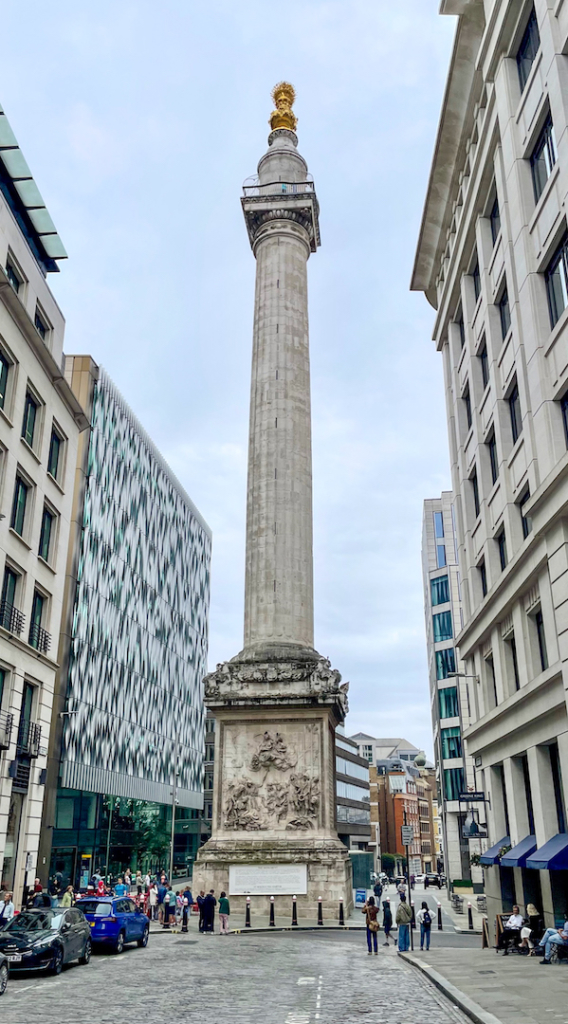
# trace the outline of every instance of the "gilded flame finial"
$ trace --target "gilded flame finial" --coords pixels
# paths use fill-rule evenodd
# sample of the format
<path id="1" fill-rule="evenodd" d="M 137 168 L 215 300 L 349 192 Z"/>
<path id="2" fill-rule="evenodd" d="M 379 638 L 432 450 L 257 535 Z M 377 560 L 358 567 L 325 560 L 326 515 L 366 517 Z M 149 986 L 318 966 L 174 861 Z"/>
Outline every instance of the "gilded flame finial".
<path id="1" fill-rule="evenodd" d="M 295 131 L 297 123 L 297 118 L 291 109 L 295 100 L 295 91 L 292 85 L 286 82 L 281 82 L 274 87 L 271 94 L 275 104 L 276 108 L 270 116 L 269 121 L 272 131 L 283 128 L 291 131 Z"/>

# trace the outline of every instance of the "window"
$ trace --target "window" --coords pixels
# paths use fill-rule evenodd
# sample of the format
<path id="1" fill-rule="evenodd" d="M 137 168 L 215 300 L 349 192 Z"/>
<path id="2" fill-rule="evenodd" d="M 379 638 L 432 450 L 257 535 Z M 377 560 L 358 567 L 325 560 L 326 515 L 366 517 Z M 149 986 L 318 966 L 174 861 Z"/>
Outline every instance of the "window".
<path id="1" fill-rule="evenodd" d="M 363 752 L 361 756 L 367 759 L 371 764 L 373 759 L 373 745 L 363 744 Z"/>
<path id="2" fill-rule="evenodd" d="M 566 392 L 560 401 L 565 435 L 565 439 L 567 448 L 568 448 L 568 392 Z"/>
<path id="3" fill-rule="evenodd" d="M 565 806 L 561 771 L 558 748 L 557 742 L 550 744 L 549 750 L 551 769 L 554 791 L 559 833 L 564 833 L 567 831 L 566 827 Z"/>
<path id="4" fill-rule="evenodd" d="M 490 214 L 491 235 L 492 237 L 493 245 L 495 245 L 501 229 L 501 225 L 499 205 L 497 196 L 496 195 Z"/>
<path id="5" fill-rule="evenodd" d="M 209 790 L 209 791 L 213 789 L 213 785 L 214 777 L 213 772 L 209 771 L 204 772 L 204 790 Z"/>
<path id="6" fill-rule="evenodd" d="M 456 685 L 438 690 L 439 704 L 439 713 L 441 719 L 455 718 L 459 716 L 459 705 Z"/>
<path id="7" fill-rule="evenodd" d="M 345 758 L 336 755 L 336 771 L 341 774 L 362 780 L 362 781 L 369 782 L 369 768 L 365 765 L 360 765 Z"/>
<path id="8" fill-rule="evenodd" d="M 475 468 L 470 479 L 472 487 L 475 514 L 476 518 L 479 517 L 480 511 L 480 507 L 479 492 L 477 472 Z"/>
<path id="9" fill-rule="evenodd" d="M 497 543 L 498 547 L 501 570 L 505 570 L 507 563 L 507 559 L 506 540 L 505 531 L 506 530 L 502 529 L 497 538 Z"/>
<path id="10" fill-rule="evenodd" d="M 527 754 L 520 757 L 523 774 L 523 778 L 526 802 L 529 834 L 533 835 L 535 831 L 534 814 L 532 799 L 532 794 L 530 782 L 530 777 Z"/>
<path id="11" fill-rule="evenodd" d="M 556 148 L 553 124 L 549 114 L 536 143 L 530 159 L 535 200 L 538 201 L 551 174 L 556 161 Z"/>
<path id="12" fill-rule="evenodd" d="M 448 576 L 446 575 L 431 580 L 431 601 L 433 606 L 449 602 L 450 598 L 449 589 L 449 583 Z"/>
<path id="13" fill-rule="evenodd" d="M 487 578 L 485 562 L 483 559 L 477 566 L 481 586 L 482 596 L 485 597 L 487 593 L 488 588 L 487 583 Z"/>
<path id="14" fill-rule="evenodd" d="M 40 311 L 38 306 L 36 307 L 34 321 L 35 326 L 37 331 L 44 342 L 49 332 L 49 328 L 47 322 L 45 318 Z"/>
<path id="15" fill-rule="evenodd" d="M 23 536 L 25 521 L 27 498 L 29 489 L 20 476 L 16 476 L 14 495 L 11 520 L 11 528 L 15 530 L 20 536 Z"/>
<path id="16" fill-rule="evenodd" d="M 446 649 L 435 652 L 436 666 L 436 673 L 437 679 L 446 679 L 452 673 L 456 672 L 455 659 L 455 653 L 453 648 L 448 648 Z"/>
<path id="17" fill-rule="evenodd" d="M 528 23 L 517 53 L 517 63 L 521 93 L 524 89 L 527 81 L 534 61 L 540 45 L 540 40 L 536 15 L 533 7 Z"/>
<path id="18" fill-rule="evenodd" d="M 487 674 L 490 691 L 494 702 L 494 706 L 497 706 L 498 702 L 497 690 L 493 656 L 491 655 L 484 660 L 487 668 Z"/>
<path id="19" fill-rule="evenodd" d="M 539 608 L 534 617 L 538 643 L 540 664 L 542 671 L 546 670 L 548 667 L 548 660 L 545 635 L 542 612 Z"/>
<path id="20" fill-rule="evenodd" d="M 0 625 L 7 629 L 12 630 L 12 613 L 15 606 L 17 587 L 19 579 L 19 575 L 12 569 L 6 568 L 4 574 L 1 603 L 0 608 Z"/>
<path id="21" fill-rule="evenodd" d="M 462 744 L 460 728 L 458 726 L 441 729 L 442 759 L 449 759 L 462 757 Z"/>
<path id="22" fill-rule="evenodd" d="M 29 682 L 25 681 L 23 685 L 23 690 L 17 741 L 17 752 L 27 751 L 29 745 L 32 720 L 32 711 L 34 692 L 34 688 Z"/>
<path id="23" fill-rule="evenodd" d="M 477 256 L 472 272 L 472 275 L 474 288 L 474 292 L 476 301 L 478 300 L 480 295 L 481 289 L 481 285 L 479 263 Z"/>
<path id="24" fill-rule="evenodd" d="M 525 513 L 524 508 L 530 498 L 530 490 L 528 486 L 521 496 L 518 503 L 522 526 L 523 538 L 526 539 L 532 530 L 532 520 L 531 516 Z"/>
<path id="25" fill-rule="evenodd" d="M 42 621 L 45 598 L 38 591 L 34 591 L 30 621 L 29 642 L 31 646 L 37 649 L 40 647 L 40 630 L 42 626 Z"/>
<path id="26" fill-rule="evenodd" d="M 478 358 L 480 363 L 483 387 L 484 391 L 489 382 L 489 371 L 488 356 L 486 342 L 484 341 L 480 350 L 479 349 Z"/>
<path id="27" fill-rule="evenodd" d="M 457 768 L 453 769 L 444 769 L 443 773 L 444 781 L 444 791 L 446 800 L 450 801 L 459 799 L 460 794 L 464 792 L 464 775 L 463 768 Z"/>
<path id="28" fill-rule="evenodd" d="M 6 399 L 8 379 L 9 369 L 10 365 L 4 354 L 0 352 L 0 408 L 4 408 Z"/>
<path id="29" fill-rule="evenodd" d="M 470 392 L 469 388 L 469 384 L 467 384 L 463 396 L 463 400 L 465 408 L 467 427 L 469 431 L 472 425 L 472 414 Z"/>
<path id="30" fill-rule="evenodd" d="M 505 339 L 510 327 L 511 322 L 509 305 L 508 292 L 506 287 L 498 303 L 500 318 L 502 338 Z"/>
<path id="31" fill-rule="evenodd" d="M 465 342 L 465 327 L 463 315 L 463 311 L 460 309 L 456 316 L 456 323 L 458 327 L 459 331 L 461 348 L 463 349 Z"/>
<path id="32" fill-rule="evenodd" d="M 52 429 L 48 461 L 48 472 L 54 479 L 58 478 L 59 463 L 62 444 L 62 440 L 56 431 Z"/>
<path id="33" fill-rule="evenodd" d="M 444 538 L 444 533 L 443 516 L 441 512 L 434 512 L 433 516 L 434 520 L 435 536 L 438 538 Z"/>
<path id="34" fill-rule="evenodd" d="M 370 802 L 370 796 L 368 789 L 338 780 L 336 786 L 337 796 L 343 798 L 363 802 Z"/>
<path id="35" fill-rule="evenodd" d="M 492 482 L 494 484 L 498 478 L 499 472 L 498 460 L 495 435 L 494 430 L 486 443 L 489 453 Z"/>
<path id="36" fill-rule="evenodd" d="M 568 236 L 564 236 L 550 263 L 545 275 L 549 307 L 549 313 L 552 327 L 554 327 L 568 303 Z"/>
<path id="37" fill-rule="evenodd" d="M 21 436 L 31 448 L 33 446 L 34 436 L 37 416 L 38 404 L 34 399 L 29 392 L 27 392 L 25 402 L 24 413 Z"/>
<path id="38" fill-rule="evenodd" d="M 434 637 L 434 641 L 435 643 L 451 639 L 453 635 L 452 630 L 452 618 L 450 610 L 433 615 Z"/>
<path id="39" fill-rule="evenodd" d="M 518 662 L 515 638 L 513 634 L 505 643 L 509 654 L 509 667 L 511 668 L 516 690 L 520 690 L 520 680 L 518 666 Z"/>
<path id="40" fill-rule="evenodd" d="M 436 548 L 437 562 L 437 568 L 442 568 L 446 567 L 446 549 L 445 545 L 438 544 Z"/>
<path id="41" fill-rule="evenodd" d="M 6 265 L 6 275 L 15 292 L 18 293 L 23 283 L 22 277 L 15 267 L 9 256 Z"/>
<path id="42" fill-rule="evenodd" d="M 50 548 L 53 524 L 55 516 L 46 508 L 44 508 L 41 527 L 39 549 L 39 554 L 42 559 L 49 563 Z"/>

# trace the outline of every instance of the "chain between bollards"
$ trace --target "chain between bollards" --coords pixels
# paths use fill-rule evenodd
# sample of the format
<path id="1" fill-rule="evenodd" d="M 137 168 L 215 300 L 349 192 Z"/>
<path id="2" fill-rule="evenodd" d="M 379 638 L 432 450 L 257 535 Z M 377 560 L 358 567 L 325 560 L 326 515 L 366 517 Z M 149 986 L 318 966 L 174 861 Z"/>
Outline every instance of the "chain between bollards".
<path id="1" fill-rule="evenodd" d="M 296 903 L 297 899 L 296 895 L 292 895 L 292 926 L 298 926 L 297 913 L 297 905 Z"/>
<path id="2" fill-rule="evenodd" d="M 269 927 L 275 927 L 274 906 L 274 896 L 270 896 L 270 912 Z"/>
<path id="3" fill-rule="evenodd" d="M 318 926 L 323 926 L 323 914 L 322 899 L 321 895 L 318 899 Z"/>
<path id="4" fill-rule="evenodd" d="M 469 930 L 473 930 L 474 926 L 473 921 L 472 911 L 472 907 L 471 902 L 468 902 L 468 926 Z"/>
<path id="5" fill-rule="evenodd" d="M 340 926 L 344 926 L 344 910 L 343 899 L 340 899 L 339 904 L 339 924 Z"/>
<path id="6" fill-rule="evenodd" d="M 250 905 L 251 901 L 250 896 L 246 896 L 246 908 L 245 923 L 245 927 L 250 928 L 251 926 Z"/>
<path id="7" fill-rule="evenodd" d="M 443 931 L 442 918 L 442 911 L 441 904 L 438 900 L 437 905 L 437 928 L 439 931 Z"/>

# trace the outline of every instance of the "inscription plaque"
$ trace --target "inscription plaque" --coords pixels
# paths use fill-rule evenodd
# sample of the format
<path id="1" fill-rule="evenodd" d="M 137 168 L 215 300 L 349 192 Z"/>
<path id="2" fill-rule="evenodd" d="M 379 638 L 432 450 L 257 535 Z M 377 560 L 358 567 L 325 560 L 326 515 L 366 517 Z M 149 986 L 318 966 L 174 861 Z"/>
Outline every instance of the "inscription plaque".
<path id="1" fill-rule="evenodd" d="M 307 864 L 262 864 L 260 865 L 229 865 L 229 895 L 307 895 Z"/>

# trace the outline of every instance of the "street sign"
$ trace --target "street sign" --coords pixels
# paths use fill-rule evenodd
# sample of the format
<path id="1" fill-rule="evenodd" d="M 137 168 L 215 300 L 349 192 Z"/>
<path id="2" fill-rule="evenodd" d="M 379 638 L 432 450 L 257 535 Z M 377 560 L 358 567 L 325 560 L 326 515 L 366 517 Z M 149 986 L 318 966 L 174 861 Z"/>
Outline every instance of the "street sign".
<path id="1" fill-rule="evenodd" d="M 481 791 L 473 791 L 471 792 L 466 792 L 458 794 L 458 801 L 466 803 L 471 802 L 486 802 L 485 792 Z"/>
<path id="2" fill-rule="evenodd" d="M 414 827 L 411 825 L 401 825 L 401 840 L 403 846 L 407 846 L 411 845 L 414 841 Z"/>

